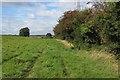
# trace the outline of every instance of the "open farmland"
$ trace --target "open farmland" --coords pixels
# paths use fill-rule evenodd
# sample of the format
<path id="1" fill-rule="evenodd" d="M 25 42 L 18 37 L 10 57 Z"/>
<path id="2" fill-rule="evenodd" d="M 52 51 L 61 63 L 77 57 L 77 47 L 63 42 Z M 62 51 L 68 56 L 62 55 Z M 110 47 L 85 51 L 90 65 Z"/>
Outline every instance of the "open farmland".
<path id="1" fill-rule="evenodd" d="M 103 55 L 104 56 L 98 57 L 95 56 L 95 51 L 91 52 L 93 51 L 80 50 L 80 51 L 72 49 L 57 41 L 53 39 L 43 39 L 33 38 L 14 36 L 3 36 L 2 45 L 2 77 L 5 78 L 116 78 L 118 77 L 117 70 L 117 62 L 114 61 L 114 56 L 111 57 Z M 98 52 L 96 52 L 96 53 L 100 53 Z"/>

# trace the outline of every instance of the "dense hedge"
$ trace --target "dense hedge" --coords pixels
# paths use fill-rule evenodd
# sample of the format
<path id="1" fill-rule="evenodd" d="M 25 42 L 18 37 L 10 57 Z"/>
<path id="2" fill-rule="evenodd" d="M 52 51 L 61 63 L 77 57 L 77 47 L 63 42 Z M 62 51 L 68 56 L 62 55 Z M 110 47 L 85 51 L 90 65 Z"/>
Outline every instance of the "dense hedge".
<path id="1" fill-rule="evenodd" d="M 89 9 L 88 9 L 81 11 L 73 10 L 75 11 L 69 11 L 65 12 L 63 16 L 59 19 L 58 24 L 54 27 L 54 31 L 53 29 L 56 38 L 64 39 L 69 41 L 73 43 L 77 48 L 88 47 L 92 47 L 92 45 L 100 45 L 112 43 L 119 44 L 120 38 L 120 15 L 119 17 L 120 11 L 120 2 L 112 2 L 110 3 L 101 3 L 95 4 L 95 6 Z M 118 46 L 117 48 L 119 48 Z"/>

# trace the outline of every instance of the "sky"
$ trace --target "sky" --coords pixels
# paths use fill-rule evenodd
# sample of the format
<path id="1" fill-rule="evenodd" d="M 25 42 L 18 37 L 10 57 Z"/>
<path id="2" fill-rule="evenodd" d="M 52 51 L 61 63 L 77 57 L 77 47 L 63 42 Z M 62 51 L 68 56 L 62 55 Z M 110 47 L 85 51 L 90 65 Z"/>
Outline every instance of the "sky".
<path id="1" fill-rule="evenodd" d="M 30 34 L 33 35 L 44 35 L 48 33 L 50 33 L 54 34 L 53 31 L 53 29 L 58 22 L 59 18 L 62 16 L 65 11 L 74 10 L 76 9 L 76 2 L 73 1 L 75 0 L 68 0 L 70 1 L 64 0 L 33 0 L 5 0 L 1 2 L 0 7 L 0 24 L 2 27 L 2 29 L 0 29 L 0 34 L 13 35 L 18 35 L 21 28 L 28 27 L 30 30 Z M 92 5 L 86 5 L 86 7 L 90 7 Z M 85 2 L 84 2 L 80 5 L 85 5 Z"/>

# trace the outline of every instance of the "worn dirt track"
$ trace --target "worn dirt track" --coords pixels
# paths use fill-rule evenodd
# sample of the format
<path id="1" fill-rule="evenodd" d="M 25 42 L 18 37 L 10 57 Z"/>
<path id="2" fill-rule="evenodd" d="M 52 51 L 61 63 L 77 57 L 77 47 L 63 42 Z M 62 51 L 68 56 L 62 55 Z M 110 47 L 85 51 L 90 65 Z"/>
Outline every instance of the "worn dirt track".
<path id="1" fill-rule="evenodd" d="M 64 40 L 56 39 L 58 41 L 69 47 L 74 47 L 74 45 L 73 44 L 68 42 L 69 41 Z"/>

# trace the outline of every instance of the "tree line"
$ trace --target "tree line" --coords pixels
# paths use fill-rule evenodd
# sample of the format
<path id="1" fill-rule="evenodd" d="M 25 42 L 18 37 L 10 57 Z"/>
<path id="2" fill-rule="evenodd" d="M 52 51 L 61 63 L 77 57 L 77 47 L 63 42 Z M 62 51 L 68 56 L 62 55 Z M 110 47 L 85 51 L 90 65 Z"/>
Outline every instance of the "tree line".
<path id="1" fill-rule="evenodd" d="M 30 36 L 30 29 L 27 27 L 23 28 L 21 28 L 19 32 L 19 36 L 28 37 Z M 47 33 L 44 38 L 52 38 L 52 34 L 51 33 Z"/>
<path id="2" fill-rule="evenodd" d="M 112 44 L 110 43 L 114 44 L 114 49 L 118 51 L 120 51 L 119 45 L 120 37 L 120 15 L 119 17 L 120 11 L 120 2 L 109 2 L 105 3 L 100 3 L 94 4 L 92 8 L 87 9 L 80 11 L 75 10 L 71 11 L 69 11 L 65 12 L 63 16 L 59 18 L 58 24 L 55 26 L 53 30 L 55 35 L 54 36 L 54 37 L 70 41 L 71 42 L 75 45 L 75 47 L 79 49 L 82 48 L 86 47 L 90 48 L 95 45 L 97 45 Z"/>

